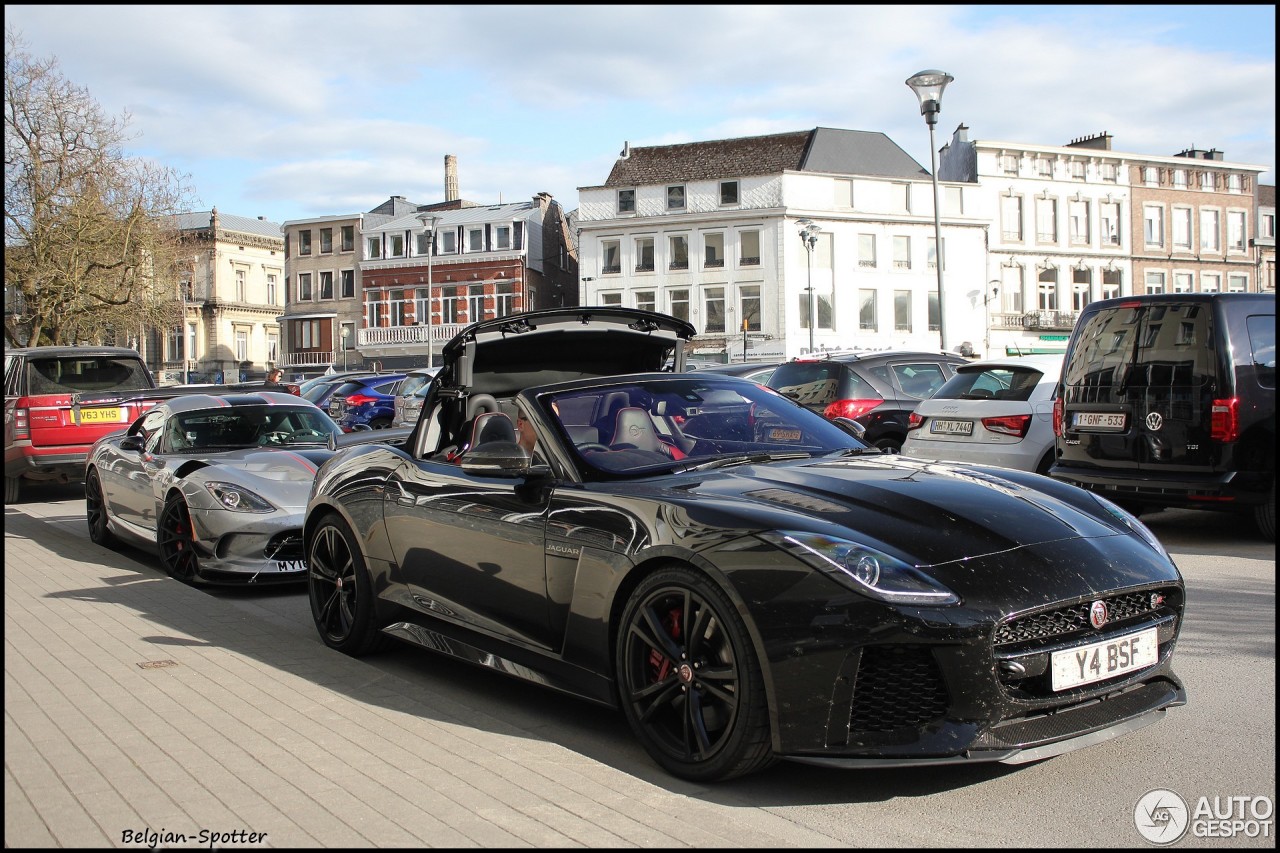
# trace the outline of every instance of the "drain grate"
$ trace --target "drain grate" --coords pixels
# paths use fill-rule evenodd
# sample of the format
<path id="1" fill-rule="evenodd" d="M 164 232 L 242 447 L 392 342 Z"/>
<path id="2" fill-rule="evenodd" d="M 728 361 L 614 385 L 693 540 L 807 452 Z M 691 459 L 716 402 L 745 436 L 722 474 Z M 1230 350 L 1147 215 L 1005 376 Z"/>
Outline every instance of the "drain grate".
<path id="1" fill-rule="evenodd" d="M 144 661 L 137 664 L 141 669 L 157 669 L 178 666 L 178 662 L 171 660 L 158 660 L 154 661 Z"/>

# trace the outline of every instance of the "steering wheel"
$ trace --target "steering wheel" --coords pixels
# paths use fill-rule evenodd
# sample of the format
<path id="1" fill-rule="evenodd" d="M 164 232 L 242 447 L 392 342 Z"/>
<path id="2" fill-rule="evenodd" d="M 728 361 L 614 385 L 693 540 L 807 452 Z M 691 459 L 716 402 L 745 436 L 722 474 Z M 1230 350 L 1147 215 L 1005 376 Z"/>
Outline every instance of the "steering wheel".
<path id="1" fill-rule="evenodd" d="M 284 431 L 271 431 L 259 436 L 258 443 L 260 446 L 270 444 L 284 444 L 292 434 Z"/>
<path id="2" fill-rule="evenodd" d="M 291 441 L 297 439 L 302 439 L 313 438 L 321 440 L 327 440 L 328 436 L 314 429 L 308 428 L 301 428 L 288 433 L 285 437 L 285 441 Z"/>

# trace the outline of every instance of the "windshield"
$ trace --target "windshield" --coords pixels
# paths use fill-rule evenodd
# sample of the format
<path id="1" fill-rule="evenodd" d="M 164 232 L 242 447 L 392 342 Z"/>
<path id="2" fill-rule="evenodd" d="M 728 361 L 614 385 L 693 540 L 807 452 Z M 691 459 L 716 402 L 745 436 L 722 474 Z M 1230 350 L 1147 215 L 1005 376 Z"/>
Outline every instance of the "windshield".
<path id="1" fill-rule="evenodd" d="M 587 469 L 615 474 L 665 469 L 684 469 L 783 458 L 801 458 L 869 449 L 866 445 L 830 421 L 771 390 L 745 380 L 683 374 L 676 377 L 537 394 L 537 402 Z"/>
<path id="2" fill-rule="evenodd" d="M 171 452 L 197 452 L 203 450 L 223 450 L 253 447 L 287 447 L 327 445 L 330 436 L 341 434 L 340 429 L 325 413 L 313 407 L 258 406 L 254 405 L 196 411 L 178 414 L 171 418 L 167 430 L 168 447 Z"/>
<path id="3" fill-rule="evenodd" d="M 84 392 L 145 390 L 153 387 L 145 366 L 140 359 L 123 356 L 62 356 L 30 359 L 28 363 L 28 385 L 30 394 L 80 393 Z"/>

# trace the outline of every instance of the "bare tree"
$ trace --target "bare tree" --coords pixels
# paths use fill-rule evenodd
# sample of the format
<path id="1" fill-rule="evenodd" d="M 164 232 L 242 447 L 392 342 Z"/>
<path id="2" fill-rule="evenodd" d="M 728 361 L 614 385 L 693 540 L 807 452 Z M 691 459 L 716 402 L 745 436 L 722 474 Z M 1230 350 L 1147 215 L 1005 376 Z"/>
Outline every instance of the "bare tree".
<path id="1" fill-rule="evenodd" d="M 126 342 L 145 328 L 175 328 L 182 321 L 177 285 L 190 253 L 181 248 L 175 215 L 191 206 L 187 176 L 152 162 L 124 155 L 129 114 L 110 118 L 88 92 L 62 76 L 56 58 L 36 59 L 28 53 L 19 35 L 6 28 L 5 83 L 5 338 L 11 346 L 89 342 Z"/>

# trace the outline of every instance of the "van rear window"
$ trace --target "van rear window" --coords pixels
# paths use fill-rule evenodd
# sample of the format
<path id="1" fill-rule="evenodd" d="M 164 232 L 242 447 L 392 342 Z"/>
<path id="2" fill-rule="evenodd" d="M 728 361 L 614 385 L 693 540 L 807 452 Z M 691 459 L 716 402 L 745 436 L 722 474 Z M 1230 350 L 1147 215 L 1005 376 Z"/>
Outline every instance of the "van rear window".
<path id="1" fill-rule="evenodd" d="M 62 356 L 30 359 L 27 365 L 27 393 L 32 395 L 77 393 L 84 392 L 145 390 L 153 387 L 144 364 L 139 359 L 115 356 Z"/>
<path id="2" fill-rule="evenodd" d="M 1083 319 L 1074 355 L 1064 374 L 1064 382 L 1069 385 L 1102 388 L 1168 387 L 1202 385 L 1213 380 L 1216 371 L 1212 311 L 1203 303 L 1170 303 L 1099 311 Z"/>

